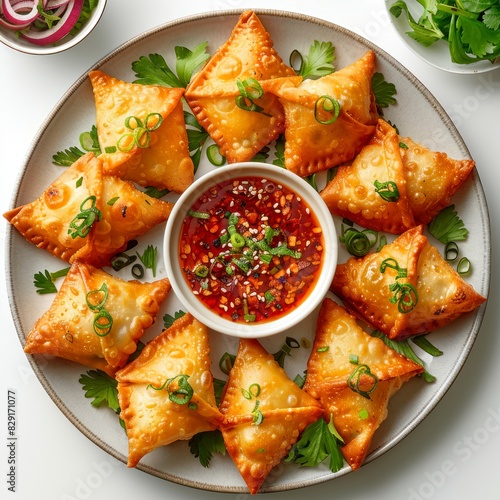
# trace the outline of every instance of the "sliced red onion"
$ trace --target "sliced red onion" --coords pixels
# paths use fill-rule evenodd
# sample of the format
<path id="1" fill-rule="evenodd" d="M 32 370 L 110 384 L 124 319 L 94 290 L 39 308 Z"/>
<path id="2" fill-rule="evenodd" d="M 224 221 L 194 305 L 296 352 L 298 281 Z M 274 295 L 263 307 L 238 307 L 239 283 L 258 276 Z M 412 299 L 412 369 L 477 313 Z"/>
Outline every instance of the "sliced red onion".
<path id="1" fill-rule="evenodd" d="M 44 10 L 53 10 L 63 6 L 65 6 L 71 1 L 69 0 L 47 0 Z"/>
<path id="2" fill-rule="evenodd" d="M 26 23 L 33 22 L 38 16 L 38 1 L 36 0 L 29 1 L 23 2 L 16 2 L 15 6 L 14 8 L 14 3 L 8 0 L 2 0 L 2 6 L 3 14 L 6 20 L 11 23 L 16 24 L 21 24 L 25 25 Z M 27 7 L 32 9 L 26 14 L 25 12 L 24 14 L 19 12 L 19 8 L 20 4 L 26 4 Z"/>
<path id="3" fill-rule="evenodd" d="M 68 34 L 76 23 L 81 13 L 84 1 L 85 0 L 70 0 L 67 5 L 67 7 L 61 19 L 49 29 L 40 31 L 31 28 L 27 31 L 21 32 L 21 36 L 32 43 L 38 45 L 48 45 L 56 42 Z"/>

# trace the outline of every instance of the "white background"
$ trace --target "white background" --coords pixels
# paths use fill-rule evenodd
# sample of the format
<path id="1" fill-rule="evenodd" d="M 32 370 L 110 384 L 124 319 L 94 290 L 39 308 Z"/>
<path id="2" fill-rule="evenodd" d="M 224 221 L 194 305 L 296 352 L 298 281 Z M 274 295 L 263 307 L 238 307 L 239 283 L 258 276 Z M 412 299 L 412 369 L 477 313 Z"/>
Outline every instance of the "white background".
<path id="1" fill-rule="evenodd" d="M 17 177 L 39 127 L 68 87 L 97 61 L 129 38 L 157 25 L 189 15 L 217 10 L 253 8 L 270 8 L 308 14 L 346 27 L 370 40 L 398 59 L 428 87 L 452 118 L 475 160 L 487 197 L 492 225 L 493 259 L 489 304 L 478 338 L 464 367 L 452 387 L 431 414 L 406 438 L 389 452 L 356 472 L 326 483 L 288 492 L 270 494 L 274 500 L 294 500 L 308 497 L 346 499 L 500 499 L 500 474 L 498 470 L 498 451 L 500 443 L 500 363 L 499 308 L 500 276 L 496 260 L 499 237 L 500 197 L 498 192 L 500 91 L 500 69 L 483 76 L 450 74 L 427 65 L 406 48 L 396 36 L 381 0 L 346 0 L 268 1 L 224 0 L 171 2 L 167 0 L 109 0 L 100 25 L 83 43 L 67 52 L 50 56 L 30 56 L 0 45 L 0 195 L 1 213 L 9 209 Z M 33 373 L 20 345 L 11 317 L 5 285 L 1 287 L 0 410 L 0 497 L 26 500 L 123 499 L 178 499 L 209 500 L 225 497 L 241 500 L 250 496 L 202 491 L 164 481 L 125 466 L 105 453 L 77 430 L 56 407 Z M 16 493 L 9 493 L 7 481 L 7 392 L 10 388 L 17 393 L 17 476 Z M 0 273 L 4 275 L 5 222 L 2 218 L 0 232 Z"/>

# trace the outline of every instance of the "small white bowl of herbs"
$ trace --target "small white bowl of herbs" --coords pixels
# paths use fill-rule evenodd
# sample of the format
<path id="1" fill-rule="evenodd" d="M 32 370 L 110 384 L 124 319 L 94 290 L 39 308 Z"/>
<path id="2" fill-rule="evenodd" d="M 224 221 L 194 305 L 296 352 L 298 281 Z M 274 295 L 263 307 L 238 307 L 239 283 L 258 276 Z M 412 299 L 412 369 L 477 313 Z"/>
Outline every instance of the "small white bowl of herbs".
<path id="1" fill-rule="evenodd" d="M 106 4 L 106 0 L 0 0 L 0 42 L 18 51 L 35 55 L 42 55 L 58 53 L 73 47 L 89 35 L 101 18 Z"/>
<path id="2" fill-rule="evenodd" d="M 385 0 L 389 18 L 403 42 L 420 58 L 435 67 L 449 72 L 466 74 L 481 73 L 500 68 L 500 0 L 449 0 L 426 2 L 419 0 Z"/>

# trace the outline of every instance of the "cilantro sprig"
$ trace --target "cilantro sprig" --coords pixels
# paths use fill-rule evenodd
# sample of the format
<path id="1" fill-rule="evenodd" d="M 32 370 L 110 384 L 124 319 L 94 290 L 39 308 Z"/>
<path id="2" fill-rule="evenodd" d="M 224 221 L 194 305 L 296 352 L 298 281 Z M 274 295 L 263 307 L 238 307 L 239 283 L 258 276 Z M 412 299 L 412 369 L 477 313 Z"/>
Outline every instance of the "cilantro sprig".
<path id="1" fill-rule="evenodd" d="M 335 71 L 334 60 L 335 62 L 335 48 L 331 42 L 321 42 L 314 40 L 307 55 L 302 55 L 298 50 L 294 50 L 290 56 L 290 65 L 295 68 L 297 74 L 305 79 L 308 78 L 312 79 L 321 77 L 329 74 Z"/>
<path id="2" fill-rule="evenodd" d="M 44 294 L 57 293 L 57 288 L 54 282 L 57 279 L 66 276 L 70 268 L 68 267 L 63 269 L 53 272 L 46 270 L 35 273 L 33 282 L 37 290 L 35 291 L 39 294 Z"/>
<path id="3" fill-rule="evenodd" d="M 115 413 L 120 414 L 120 409 L 118 397 L 117 382 L 113 377 L 98 369 L 96 370 L 91 370 L 81 375 L 79 381 L 85 393 L 85 397 L 91 399 L 92 406 L 97 407 L 105 405 L 112 409 Z"/>
<path id="4" fill-rule="evenodd" d="M 214 453 L 226 454 L 226 450 L 222 434 L 220 430 L 201 432 L 193 436 L 189 441 L 190 452 L 197 458 L 199 458 L 200 464 L 204 467 L 209 467 Z"/>
<path id="5" fill-rule="evenodd" d="M 423 9 L 418 19 L 414 18 L 409 7 L 412 3 L 402 0 L 396 0 L 390 8 L 390 13 L 398 19 L 403 12 L 405 12 L 410 30 L 406 34 L 424 46 L 429 46 L 441 39 L 448 43 L 451 60 L 459 64 L 469 64 L 484 60 L 493 61 L 500 56 L 500 5 L 498 0 L 462 0 L 458 1 L 446 0 L 440 2 L 436 0 L 414 0 L 414 6 L 418 2 Z"/>
<path id="6" fill-rule="evenodd" d="M 308 466 L 312 467 L 316 466 L 324 461 L 329 457 L 329 469 L 333 472 L 337 472 L 342 468 L 344 461 L 340 448 L 343 443 L 342 439 L 335 428 L 333 422 L 333 416 L 330 416 L 330 422 L 328 423 L 322 418 L 308 425 L 303 432 L 300 438 L 291 449 L 288 455 L 285 459 L 286 462 L 294 462 L 302 467 Z"/>
<path id="7" fill-rule="evenodd" d="M 209 42 L 202 42 L 196 46 L 193 50 L 180 46 L 175 46 L 176 64 L 175 68 L 176 73 L 170 69 L 163 56 L 157 53 L 147 56 L 142 56 L 136 61 L 132 62 L 132 69 L 135 73 L 136 79 L 134 83 L 149 85 L 158 85 L 178 88 L 179 87 L 186 88 L 194 72 L 211 57 L 205 50 Z"/>

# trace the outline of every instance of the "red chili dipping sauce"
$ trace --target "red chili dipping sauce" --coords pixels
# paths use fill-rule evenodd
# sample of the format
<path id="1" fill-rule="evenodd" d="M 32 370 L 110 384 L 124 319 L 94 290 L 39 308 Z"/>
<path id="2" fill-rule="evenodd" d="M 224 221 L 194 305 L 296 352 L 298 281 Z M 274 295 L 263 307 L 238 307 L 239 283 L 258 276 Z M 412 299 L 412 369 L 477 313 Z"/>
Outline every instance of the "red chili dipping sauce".
<path id="1" fill-rule="evenodd" d="M 237 322 L 263 322 L 283 315 L 300 304 L 307 296 L 319 273 L 323 248 L 322 230 L 310 209 L 300 197 L 285 186 L 260 177 L 251 177 L 223 181 L 205 192 L 191 208 L 182 225 L 179 251 L 181 267 L 192 290 L 206 306 L 224 318 Z"/>

